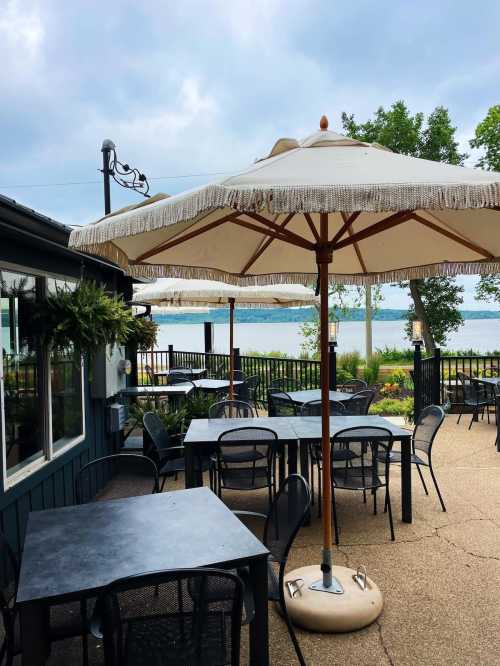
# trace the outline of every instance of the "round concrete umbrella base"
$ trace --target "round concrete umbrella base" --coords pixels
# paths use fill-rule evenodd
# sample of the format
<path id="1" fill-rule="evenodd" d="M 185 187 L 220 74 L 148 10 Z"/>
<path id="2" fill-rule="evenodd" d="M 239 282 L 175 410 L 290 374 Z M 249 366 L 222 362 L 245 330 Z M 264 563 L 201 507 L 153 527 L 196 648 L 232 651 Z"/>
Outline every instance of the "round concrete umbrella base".
<path id="1" fill-rule="evenodd" d="M 342 594 L 338 594 L 322 591 L 311 590 L 310 586 L 323 578 L 319 565 L 314 565 L 297 569 L 285 575 L 285 596 L 288 613 L 293 624 L 312 631 L 327 633 L 347 632 L 360 629 L 374 622 L 381 612 L 383 607 L 383 599 L 382 594 L 377 586 L 370 578 L 366 578 L 366 588 L 363 590 L 353 577 L 357 574 L 356 570 L 340 566 L 332 566 L 332 573 L 344 590 Z M 298 583 L 301 587 L 292 599 L 289 595 L 286 582 L 298 580 L 304 581 Z"/>

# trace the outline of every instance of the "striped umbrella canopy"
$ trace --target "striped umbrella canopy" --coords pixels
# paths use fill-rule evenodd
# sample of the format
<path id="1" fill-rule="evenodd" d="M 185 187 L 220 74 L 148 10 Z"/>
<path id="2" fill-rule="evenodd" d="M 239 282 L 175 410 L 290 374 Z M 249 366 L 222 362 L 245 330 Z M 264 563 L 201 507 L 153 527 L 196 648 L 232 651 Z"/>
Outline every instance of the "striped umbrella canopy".
<path id="1" fill-rule="evenodd" d="M 491 273 L 500 271 L 500 174 L 428 161 L 393 153 L 382 146 L 358 141 L 328 130 L 328 120 L 322 116 L 319 130 L 302 141 L 287 138 L 278 140 L 268 155 L 243 171 L 219 181 L 75 230 L 70 237 L 70 245 L 111 259 L 134 275 L 214 279 L 235 284 L 307 283 L 318 274 L 321 300 L 321 312 L 323 500 L 323 582 L 326 589 L 332 586 L 331 565 L 332 522 L 328 386 L 328 283 L 369 284 L 460 273 Z"/>

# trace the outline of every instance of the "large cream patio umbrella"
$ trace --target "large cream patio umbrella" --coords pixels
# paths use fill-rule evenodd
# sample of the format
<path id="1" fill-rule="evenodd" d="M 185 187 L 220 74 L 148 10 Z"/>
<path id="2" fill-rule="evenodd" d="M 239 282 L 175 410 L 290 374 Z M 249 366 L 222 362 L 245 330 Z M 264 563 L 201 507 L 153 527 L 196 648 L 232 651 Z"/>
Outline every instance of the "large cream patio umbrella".
<path id="1" fill-rule="evenodd" d="M 242 287 L 211 280 L 181 279 L 159 279 L 154 283 L 142 286 L 134 292 L 133 302 L 145 303 L 158 306 L 203 306 L 224 307 L 229 304 L 230 314 L 229 337 L 229 396 L 232 400 L 234 396 L 233 380 L 234 376 L 234 309 L 236 304 L 243 307 L 292 307 L 312 305 L 316 304 L 318 300 L 313 290 L 302 285 L 290 285 L 280 284 L 272 286 L 258 286 Z"/>
<path id="2" fill-rule="evenodd" d="M 111 259 L 135 275 L 215 279 L 236 284 L 307 283 L 318 274 L 321 300 L 322 418 L 323 481 L 323 590 L 334 591 L 331 562 L 332 522 L 328 387 L 328 283 L 369 284 L 444 275 L 500 272 L 500 174 L 443 164 L 392 153 L 380 145 L 364 143 L 329 131 L 326 117 L 321 118 L 319 131 L 300 142 L 293 139 L 279 139 L 268 156 L 246 170 L 219 181 L 71 232 L 70 245 Z M 333 599 L 336 595 L 322 594 L 323 599 Z"/>

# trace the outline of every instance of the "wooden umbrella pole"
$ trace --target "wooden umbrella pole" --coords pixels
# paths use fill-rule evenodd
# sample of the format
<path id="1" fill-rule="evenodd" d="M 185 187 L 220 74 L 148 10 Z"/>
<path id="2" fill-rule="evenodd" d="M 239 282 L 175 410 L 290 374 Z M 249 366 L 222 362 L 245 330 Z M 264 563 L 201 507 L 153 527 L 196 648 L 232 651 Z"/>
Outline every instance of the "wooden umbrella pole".
<path id="1" fill-rule="evenodd" d="M 328 279 L 329 265 L 332 260 L 331 250 L 328 246 L 328 213 L 320 213 L 320 239 L 317 252 L 317 262 L 319 271 L 320 293 L 320 346 L 321 368 L 320 376 L 321 384 L 321 395 L 322 405 L 321 409 L 322 423 L 322 457 L 323 461 L 322 470 L 323 489 L 322 508 L 323 532 L 323 556 L 322 561 L 323 583 L 324 587 L 332 587 L 332 499 L 331 474 L 330 423 L 329 396 L 328 325 L 329 316 L 328 293 Z"/>
<path id="2" fill-rule="evenodd" d="M 230 314 L 230 321 L 229 362 L 229 383 L 230 381 L 229 390 L 229 399 L 232 400 L 234 399 L 234 387 L 233 383 L 234 377 L 234 310 L 235 298 L 229 298 Z"/>

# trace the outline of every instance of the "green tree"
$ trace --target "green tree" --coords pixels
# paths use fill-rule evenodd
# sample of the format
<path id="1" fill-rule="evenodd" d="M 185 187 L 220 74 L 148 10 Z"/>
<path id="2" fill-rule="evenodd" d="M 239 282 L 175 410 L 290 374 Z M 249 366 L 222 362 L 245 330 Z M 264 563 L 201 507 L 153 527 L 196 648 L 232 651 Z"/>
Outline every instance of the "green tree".
<path id="1" fill-rule="evenodd" d="M 495 303 L 500 306 L 500 274 L 492 274 L 490 275 L 482 275 L 479 282 L 476 286 L 475 299 Z"/>
<path id="2" fill-rule="evenodd" d="M 431 353 L 435 351 L 435 345 L 445 345 L 449 333 L 456 331 L 463 323 L 463 317 L 458 308 L 463 302 L 462 295 L 464 288 L 456 284 L 455 278 L 434 277 L 423 280 L 413 280 L 404 284 L 410 287 L 410 294 L 414 300 L 407 313 L 408 321 L 404 330 L 411 341 L 412 335 L 412 320 L 421 319 L 424 315 L 427 325 L 427 330 L 424 329 L 424 341 L 427 351 Z"/>
<path id="3" fill-rule="evenodd" d="M 477 166 L 484 169 L 496 171 L 500 171 L 500 104 L 491 107 L 483 121 L 478 124 L 475 130 L 475 136 L 470 142 L 470 147 L 478 149 L 482 149 L 484 153 L 477 162 Z"/>
<path id="4" fill-rule="evenodd" d="M 441 106 L 436 107 L 426 120 L 423 113 L 411 114 L 404 101 L 397 101 L 387 110 L 381 107 L 374 113 L 374 118 L 363 123 L 357 123 L 353 114 L 342 113 L 342 122 L 344 131 L 353 138 L 372 143 L 378 143 L 396 152 L 420 158 L 460 165 L 467 158 L 467 154 L 459 152 L 458 143 L 455 139 L 456 127 L 453 126 L 447 109 Z M 462 290 L 452 278 L 430 278 L 423 280 L 412 280 L 408 283 L 401 283 L 402 288 L 409 288 L 413 304 L 408 313 L 409 321 L 416 317 L 422 320 L 425 346 L 429 353 L 433 353 L 437 343 L 444 344 L 447 333 L 457 329 L 463 321 L 457 306 L 462 302 L 460 294 Z M 448 299 L 450 307 L 445 307 Z"/>
<path id="5" fill-rule="evenodd" d="M 500 105 L 495 105 L 490 108 L 484 120 L 479 123 L 475 130 L 475 136 L 470 142 L 471 148 L 482 149 L 483 153 L 477 163 L 478 167 L 489 170 L 500 171 Z M 500 276 L 496 275 L 486 275 L 480 277 L 476 290 L 476 299 L 483 300 L 500 304 Z"/>

